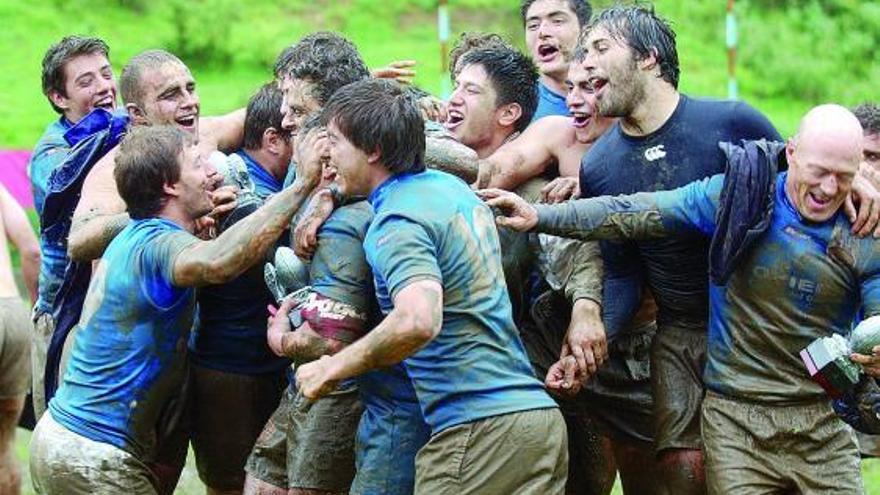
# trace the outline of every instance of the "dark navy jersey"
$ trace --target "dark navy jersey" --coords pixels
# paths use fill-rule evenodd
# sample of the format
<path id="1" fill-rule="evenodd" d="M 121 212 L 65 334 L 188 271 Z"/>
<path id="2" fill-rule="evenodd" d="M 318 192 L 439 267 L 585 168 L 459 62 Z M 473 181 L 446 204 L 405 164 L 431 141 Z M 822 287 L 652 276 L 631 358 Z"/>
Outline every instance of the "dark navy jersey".
<path id="1" fill-rule="evenodd" d="M 590 149 L 582 159 L 580 178 L 581 197 L 628 194 L 673 189 L 724 171 L 726 160 L 718 142 L 738 142 L 744 139 L 782 140 L 768 119 L 744 102 L 697 99 L 682 95 L 679 104 L 666 123 L 652 134 L 636 137 L 624 134 L 618 121 Z M 696 233 L 686 233 L 672 238 L 614 243 L 603 241 L 602 247 L 607 277 L 614 277 L 630 273 L 633 266 L 643 266 L 659 308 L 658 320 L 661 324 L 665 321 L 691 321 L 704 326 L 708 313 L 708 238 Z"/>

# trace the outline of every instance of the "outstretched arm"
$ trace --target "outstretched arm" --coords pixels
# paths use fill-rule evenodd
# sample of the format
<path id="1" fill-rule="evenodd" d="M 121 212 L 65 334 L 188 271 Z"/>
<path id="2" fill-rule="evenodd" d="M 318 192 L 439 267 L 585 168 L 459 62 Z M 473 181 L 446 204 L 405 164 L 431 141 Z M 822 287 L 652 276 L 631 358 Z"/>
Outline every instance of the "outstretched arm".
<path id="1" fill-rule="evenodd" d="M 37 285 L 40 261 L 40 251 L 39 244 L 25 212 L 22 208 L 6 189 L 0 184 L 0 218 L 6 234 L 19 251 L 24 282 L 32 301 L 36 301 L 37 293 Z"/>
<path id="2" fill-rule="evenodd" d="M 543 173 L 555 158 L 551 143 L 558 139 L 558 133 L 565 134 L 570 126 L 565 117 L 541 119 L 531 124 L 515 139 L 503 145 L 488 157 L 480 161 L 478 177 L 476 183 L 477 188 L 496 188 L 508 190 L 514 190 L 526 181 Z"/>
<path id="3" fill-rule="evenodd" d="M 197 243 L 184 250 L 176 259 L 174 267 L 174 285 L 186 287 L 213 284 L 221 284 L 233 279 L 249 267 L 264 258 L 265 254 L 287 227 L 293 215 L 309 195 L 318 181 L 318 171 L 313 170 L 307 173 L 300 174 L 292 186 L 275 195 L 266 203 L 257 210 L 238 222 L 215 239 Z"/>
<path id="4" fill-rule="evenodd" d="M 503 215 L 496 218 L 497 224 L 521 231 L 533 230 L 554 235 L 585 240 L 612 239 L 641 239 L 665 237 L 681 230 L 698 230 L 709 236 L 714 229 L 714 217 L 724 175 L 716 175 L 673 190 L 613 197 L 607 196 L 577 200 L 555 205 L 530 205 L 514 194 L 496 189 L 483 190 L 478 193 L 490 207 L 499 208 Z"/>
<path id="5" fill-rule="evenodd" d="M 299 367 L 296 374 L 297 383 L 306 397 L 316 399 L 332 391 L 339 381 L 375 369 L 390 366 L 399 362 L 413 354 L 429 342 L 439 333 L 442 324 L 443 294 L 441 284 L 433 279 L 422 279 L 404 286 L 394 298 L 394 308 L 378 326 L 361 339 L 331 357 L 326 357 Z"/>

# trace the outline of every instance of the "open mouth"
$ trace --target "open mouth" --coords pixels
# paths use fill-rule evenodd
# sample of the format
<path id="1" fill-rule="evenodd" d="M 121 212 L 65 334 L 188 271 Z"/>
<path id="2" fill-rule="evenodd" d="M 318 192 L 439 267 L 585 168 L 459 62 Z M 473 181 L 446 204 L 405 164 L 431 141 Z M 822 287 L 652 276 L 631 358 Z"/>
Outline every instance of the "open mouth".
<path id="1" fill-rule="evenodd" d="M 101 108 L 106 110 L 111 111 L 115 109 L 115 98 L 111 95 L 109 95 L 95 102 L 94 107 L 97 108 Z"/>
<path id="2" fill-rule="evenodd" d="M 572 112 L 573 123 L 572 123 L 575 128 L 583 128 L 588 126 L 591 120 L 591 115 L 589 114 L 577 112 Z"/>
<path id="3" fill-rule="evenodd" d="M 607 85 L 608 81 L 607 79 L 596 76 L 589 79 L 588 83 L 590 87 L 597 96 L 597 99 L 601 90 Z"/>
<path id="4" fill-rule="evenodd" d="M 181 117 L 176 118 L 175 121 L 179 126 L 186 130 L 193 130 L 196 122 L 197 116 L 193 114 L 194 115 L 189 115 Z"/>
<path id="5" fill-rule="evenodd" d="M 823 196 L 818 196 L 813 193 L 807 193 L 812 205 L 816 209 L 821 209 L 827 207 L 831 203 L 831 199 Z"/>
<path id="6" fill-rule="evenodd" d="M 452 109 L 448 109 L 448 117 L 444 125 L 447 130 L 451 130 L 457 127 L 462 123 L 464 119 L 464 115 L 460 111 Z"/>
<path id="7" fill-rule="evenodd" d="M 559 52 L 558 47 L 548 44 L 542 44 L 538 46 L 537 52 L 539 57 L 538 57 L 541 62 L 548 62 L 553 60 Z"/>

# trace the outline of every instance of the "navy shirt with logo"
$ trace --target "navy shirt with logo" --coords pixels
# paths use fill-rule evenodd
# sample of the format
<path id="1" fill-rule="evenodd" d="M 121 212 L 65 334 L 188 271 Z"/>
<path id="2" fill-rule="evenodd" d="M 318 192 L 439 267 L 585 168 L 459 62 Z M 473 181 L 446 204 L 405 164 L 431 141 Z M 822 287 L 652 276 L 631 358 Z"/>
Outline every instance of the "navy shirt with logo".
<path id="1" fill-rule="evenodd" d="M 766 117 L 744 102 L 698 99 L 682 95 L 677 107 L 666 123 L 650 135 L 635 137 L 624 134 L 618 121 L 591 148 L 582 159 L 580 178 L 581 198 L 673 189 L 724 171 L 726 160 L 718 142 L 738 142 L 744 139 L 782 140 Z M 692 322 L 704 328 L 708 313 L 708 239 L 698 233 L 687 233 L 669 238 L 639 241 L 601 243 L 607 278 L 632 276 L 633 267 L 643 266 L 659 308 L 658 320 Z"/>

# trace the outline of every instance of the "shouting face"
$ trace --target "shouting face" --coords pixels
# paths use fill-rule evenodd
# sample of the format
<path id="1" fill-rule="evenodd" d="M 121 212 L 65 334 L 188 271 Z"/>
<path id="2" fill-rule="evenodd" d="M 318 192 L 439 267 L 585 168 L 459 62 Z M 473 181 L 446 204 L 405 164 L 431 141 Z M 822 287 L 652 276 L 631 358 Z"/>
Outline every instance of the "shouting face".
<path id="1" fill-rule="evenodd" d="M 626 117 L 631 115 L 634 110 L 645 98 L 645 75 L 639 68 L 633 50 L 622 41 L 611 36 L 605 28 L 598 26 L 590 31 L 585 41 L 586 56 L 583 65 L 589 76 L 589 82 L 595 93 L 599 113 L 606 117 Z"/>
<path id="2" fill-rule="evenodd" d="M 568 90 L 566 102 L 572 117 L 572 124 L 575 130 L 575 138 L 582 143 L 591 143 L 601 136 L 613 122 L 612 118 L 602 116 L 598 112 L 595 92 L 589 82 L 589 76 L 583 65 L 574 63 L 570 66 L 566 83 Z"/>
<path id="3" fill-rule="evenodd" d="M 91 53 L 77 56 L 64 63 L 64 94 L 54 91 L 50 92 L 49 96 L 55 106 L 61 109 L 64 115 L 70 122 L 75 124 L 95 108 L 103 108 L 109 111 L 115 110 L 116 102 L 117 88 L 111 66 L 106 56 L 101 53 Z"/>
<path id="4" fill-rule="evenodd" d="M 569 6 L 566 0 L 537 0 L 527 9 L 525 23 L 525 35 L 526 45 L 533 60 L 541 73 L 554 79 L 561 80 L 565 77 L 571 55 L 576 45 L 580 29 L 580 25 L 576 15 Z"/>
<path id="5" fill-rule="evenodd" d="M 182 64 L 174 62 L 170 62 L 163 65 L 158 69 L 144 75 L 141 82 L 143 96 L 141 106 L 135 110 L 134 119 L 137 124 L 157 125 L 168 124 L 173 125 L 197 137 L 199 123 L 200 103 L 196 88 L 195 82 L 188 68 Z"/>

